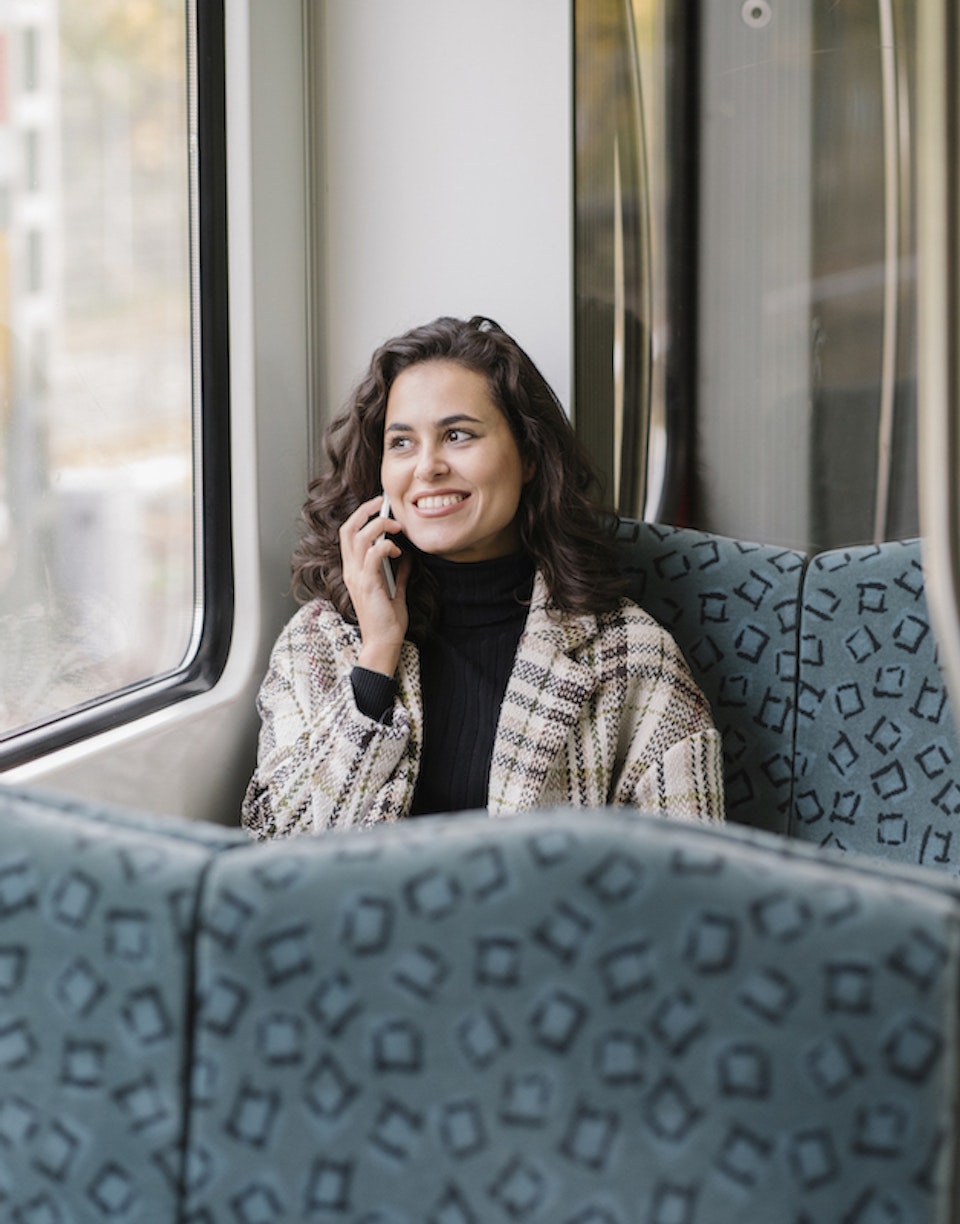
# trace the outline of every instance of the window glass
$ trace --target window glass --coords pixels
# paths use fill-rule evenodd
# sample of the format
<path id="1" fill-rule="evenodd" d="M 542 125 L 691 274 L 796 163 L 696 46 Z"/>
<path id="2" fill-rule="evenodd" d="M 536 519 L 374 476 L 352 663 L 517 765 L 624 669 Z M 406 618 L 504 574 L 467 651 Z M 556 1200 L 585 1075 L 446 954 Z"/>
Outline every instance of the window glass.
<path id="1" fill-rule="evenodd" d="M 914 535 L 919 531 L 916 467 L 916 192 L 917 6 L 909 0 L 868 0 L 675 4 L 662 0 L 576 0 L 576 294 L 577 428 L 607 476 L 609 495 L 623 512 L 811 550 Z"/>
<path id="2" fill-rule="evenodd" d="M 176 671 L 191 654 L 197 618 L 195 591 L 193 344 L 191 324 L 191 85 L 189 76 L 191 15 L 178 0 L 0 0 L 0 708 L 0 736 Z"/>

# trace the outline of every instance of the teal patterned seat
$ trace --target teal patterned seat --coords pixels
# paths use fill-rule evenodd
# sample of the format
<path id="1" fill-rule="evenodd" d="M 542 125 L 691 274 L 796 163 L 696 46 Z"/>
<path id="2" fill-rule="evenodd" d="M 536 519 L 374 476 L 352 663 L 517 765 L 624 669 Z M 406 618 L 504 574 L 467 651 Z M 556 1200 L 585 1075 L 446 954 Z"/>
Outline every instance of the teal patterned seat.
<path id="1" fill-rule="evenodd" d="M 798 838 L 958 874 L 960 870 L 960 745 L 940 670 L 925 601 L 919 541 L 908 541 L 836 550 L 814 558 L 804 586 L 800 637 L 795 796 L 791 834 Z"/>
<path id="2" fill-rule="evenodd" d="M 771 546 L 754 545 L 699 532 L 625 520 L 621 526 L 622 567 L 630 582 L 629 595 L 672 633 L 710 704 L 724 743 L 726 806 L 728 820 L 784 833 L 789 823 L 793 769 L 792 743 L 795 720 L 796 649 L 800 586 L 805 563 L 802 553 Z"/>
<path id="3" fill-rule="evenodd" d="M 837 551 L 814 558 L 676 529 L 629 522 L 620 541 L 633 596 L 674 634 L 711 703 L 725 743 L 728 826 L 708 829 L 620 811 L 562 810 L 493 822 L 478 814 L 256 845 L 238 831 L 0 787 L 0 1219 L 15 1224 L 650 1224 L 940 1224 L 955 1212 L 960 974 L 959 744 L 933 647 L 916 543 Z"/>
<path id="4" fill-rule="evenodd" d="M 242 849 L 216 859 L 201 913 L 187 1224 L 271 1224 L 275 1221 L 343 1221 L 352 1224 L 714 1224 L 935 1223 L 950 1214 L 950 1159 L 956 1149 L 957 899 L 911 875 L 862 861 L 846 863 L 755 831 L 694 827 L 618 812 L 564 811 L 498 822 L 464 816 Z"/>
<path id="5" fill-rule="evenodd" d="M 2 790 L 0 794 L 0 1218 L 13 1224 L 106 1224 L 117 1221 L 174 1224 L 178 1217 L 185 1123 L 184 1079 L 189 1047 L 188 1011 L 193 919 L 204 872 L 214 846 L 236 843 L 227 830 L 216 831 L 77 802 Z"/>

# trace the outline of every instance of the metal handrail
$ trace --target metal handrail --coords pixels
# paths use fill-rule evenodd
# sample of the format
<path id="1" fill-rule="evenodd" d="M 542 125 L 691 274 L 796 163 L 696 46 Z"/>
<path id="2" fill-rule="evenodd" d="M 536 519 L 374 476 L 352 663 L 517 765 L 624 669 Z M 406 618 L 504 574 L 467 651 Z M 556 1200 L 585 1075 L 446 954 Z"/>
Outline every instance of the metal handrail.
<path id="1" fill-rule="evenodd" d="M 900 179 L 901 148 L 898 97 L 898 68 L 892 0 L 878 0 L 879 14 L 883 123 L 884 197 L 884 274 L 880 409 L 877 445 L 877 482 L 874 521 L 874 541 L 878 543 L 886 538 L 889 513 L 894 423 L 896 403 L 897 352 L 899 339 L 899 277 L 901 184 Z"/>

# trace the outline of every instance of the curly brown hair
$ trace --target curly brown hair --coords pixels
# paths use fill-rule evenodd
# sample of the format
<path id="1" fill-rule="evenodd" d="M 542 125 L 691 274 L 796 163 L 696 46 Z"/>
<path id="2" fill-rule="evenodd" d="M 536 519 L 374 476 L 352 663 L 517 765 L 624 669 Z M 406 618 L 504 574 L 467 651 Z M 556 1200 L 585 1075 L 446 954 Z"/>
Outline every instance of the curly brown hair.
<path id="1" fill-rule="evenodd" d="M 601 505 L 598 473 L 576 436 L 553 390 L 518 343 L 492 320 L 478 315 L 468 321 L 446 316 L 408 331 L 378 348 L 346 408 L 327 428 L 323 441 L 326 469 L 310 483 L 302 514 L 303 532 L 293 558 L 294 591 L 301 600 L 324 596 L 349 620 L 356 620 L 342 574 L 338 529 L 360 504 L 379 491 L 387 397 L 396 376 L 413 365 L 436 360 L 449 360 L 486 377 L 492 399 L 507 419 L 523 459 L 535 472 L 524 487 L 517 515 L 521 545 L 544 576 L 552 605 L 567 614 L 597 613 L 615 608 L 624 591 L 613 540 L 617 517 Z M 414 572 L 408 587 L 411 632 L 416 638 L 435 620 L 433 587 Z"/>

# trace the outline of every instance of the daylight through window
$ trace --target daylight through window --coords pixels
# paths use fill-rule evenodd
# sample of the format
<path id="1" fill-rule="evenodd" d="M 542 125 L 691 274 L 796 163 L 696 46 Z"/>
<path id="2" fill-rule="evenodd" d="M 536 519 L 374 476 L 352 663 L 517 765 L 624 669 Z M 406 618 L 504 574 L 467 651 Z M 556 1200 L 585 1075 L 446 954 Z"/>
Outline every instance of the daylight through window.
<path id="1" fill-rule="evenodd" d="M 197 626 L 193 345 L 191 310 L 191 83 L 189 79 L 191 13 L 174 0 L 0 0 L 0 737 L 176 671 L 193 650 Z"/>

